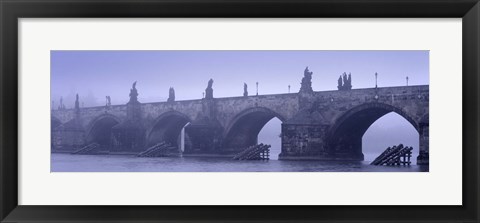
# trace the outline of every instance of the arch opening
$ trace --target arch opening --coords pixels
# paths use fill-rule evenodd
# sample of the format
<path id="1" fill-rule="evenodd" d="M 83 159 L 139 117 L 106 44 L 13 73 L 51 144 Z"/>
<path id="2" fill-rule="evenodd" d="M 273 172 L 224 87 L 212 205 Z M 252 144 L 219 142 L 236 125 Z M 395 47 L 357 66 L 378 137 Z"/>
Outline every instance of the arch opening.
<path id="1" fill-rule="evenodd" d="M 87 137 L 87 143 L 98 143 L 101 147 L 106 148 L 111 148 L 113 144 L 112 141 L 112 129 L 115 125 L 120 124 L 118 120 L 112 117 L 108 116 L 104 117 L 102 117 L 96 120 L 93 124 L 91 128 Z"/>
<path id="2" fill-rule="evenodd" d="M 225 135 L 223 146 L 224 149 L 230 151 L 239 151 L 253 145 L 260 143 L 269 144 L 276 140 L 280 141 L 279 133 L 275 139 L 270 136 L 272 127 L 269 125 L 260 139 L 262 140 L 269 139 L 265 141 L 259 141 L 259 134 L 269 121 L 274 120 L 272 124 L 274 126 L 276 125 L 279 132 L 281 128 L 280 126 L 283 119 L 280 115 L 266 108 L 254 108 L 240 113 L 232 122 Z M 278 153 L 275 158 L 276 160 L 278 157 Z"/>
<path id="3" fill-rule="evenodd" d="M 362 149 L 365 161 L 371 162 L 387 148 L 396 145 L 403 144 L 404 146 L 413 147 L 411 161 L 414 166 L 416 163 L 416 158 L 419 154 L 419 133 L 406 119 L 394 112 L 390 112 L 377 120 L 370 126 L 363 136 L 362 141 Z"/>
<path id="4" fill-rule="evenodd" d="M 403 120 L 403 124 L 407 123 L 415 130 L 418 139 L 419 134 L 418 130 L 418 126 L 414 120 L 399 109 L 389 105 L 376 103 L 372 104 L 369 104 L 352 109 L 339 119 L 332 129 L 329 139 L 329 154 L 338 158 L 343 158 L 355 160 L 365 160 L 363 152 L 363 138 L 368 129 L 378 120 L 380 120 L 379 124 L 385 123 L 380 119 L 386 115 L 388 122 L 389 113 L 392 113 L 398 122 L 398 119 Z M 390 141 L 387 143 L 394 143 L 390 146 L 397 145 L 401 143 L 407 146 L 404 142 L 396 142 Z M 378 155 L 388 147 L 377 149 L 381 150 Z M 390 132 L 390 134 L 398 134 L 398 132 Z M 416 146 L 418 151 L 418 143 Z M 374 131 L 376 125 L 374 125 Z"/>
<path id="5" fill-rule="evenodd" d="M 152 146 L 163 141 L 170 144 L 170 145 L 175 146 L 182 150 L 183 150 L 185 144 L 184 135 L 186 134 L 182 134 L 183 130 L 191 121 L 184 115 L 180 113 L 176 112 L 171 113 L 165 114 L 159 117 L 156 121 L 152 128 L 149 132 L 147 140 L 147 146 Z"/>
<path id="6" fill-rule="evenodd" d="M 274 117 L 266 123 L 261 130 L 258 135 L 258 142 L 271 145 L 270 152 L 270 159 L 273 160 L 278 160 L 278 157 L 281 152 L 281 127 L 282 121 L 276 117 Z"/>

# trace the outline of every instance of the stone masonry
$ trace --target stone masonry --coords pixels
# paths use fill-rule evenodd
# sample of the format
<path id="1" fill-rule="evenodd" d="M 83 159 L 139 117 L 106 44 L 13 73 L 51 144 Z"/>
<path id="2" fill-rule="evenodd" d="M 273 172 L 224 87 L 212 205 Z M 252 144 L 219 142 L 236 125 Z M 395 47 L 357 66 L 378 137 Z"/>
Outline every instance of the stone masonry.
<path id="1" fill-rule="evenodd" d="M 240 150 L 257 143 L 258 134 L 264 125 L 275 116 L 282 121 L 281 146 L 280 160 L 363 160 L 362 145 L 362 136 L 371 124 L 387 113 L 394 112 L 405 118 L 418 131 L 420 139 L 420 154 L 418 158 L 418 164 L 428 164 L 429 148 L 429 85 L 325 91 L 310 91 L 309 81 L 304 79 L 306 89 L 298 93 L 231 97 L 226 98 L 214 97 L 211 83 L 206 90 L 207 95 L 204 99 L 150 103 L 142 103 L 137 100 L 135 85 L 131 90 L 134 97 L 125 105 L 118 105 L 52 110 L 52 152 L 73 151 L 94 142 L 101 144 L 106 153 L 138 153 L 159 142 L 166 141 L 177 146 L 179 133 L 185 126 L 186 134 L 184 155 L 215 156 L 232 156 Z M 308 69 L 304 73 L 311 75 Z"/>

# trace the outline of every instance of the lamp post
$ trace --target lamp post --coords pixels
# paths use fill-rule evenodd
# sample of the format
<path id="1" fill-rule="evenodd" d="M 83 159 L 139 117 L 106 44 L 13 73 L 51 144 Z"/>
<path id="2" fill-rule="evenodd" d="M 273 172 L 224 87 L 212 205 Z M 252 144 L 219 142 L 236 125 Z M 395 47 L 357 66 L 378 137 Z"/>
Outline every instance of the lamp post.
<path id="1" fill-rule="evenodd" d="M 290 87 L 292 86 L 288 85 L 288 93 L 290 93 Z"/>
<path id="2" fill-rule="evenodd" d="M 375 76 L 375 88 L 377 88 L 378 87 L 377 82 L 377 78 L 378 74 L 376 71 Z"/>
<path id="3" fill-rule="evenodd" d="M 408 86 L 409 77 L 407 75 L 406 80 L 406 86 Z"/>
<path id="4" fill-rule="evenodd" d="M 258 82 L 256 82 L 256 94 L 258 97 Z"/>

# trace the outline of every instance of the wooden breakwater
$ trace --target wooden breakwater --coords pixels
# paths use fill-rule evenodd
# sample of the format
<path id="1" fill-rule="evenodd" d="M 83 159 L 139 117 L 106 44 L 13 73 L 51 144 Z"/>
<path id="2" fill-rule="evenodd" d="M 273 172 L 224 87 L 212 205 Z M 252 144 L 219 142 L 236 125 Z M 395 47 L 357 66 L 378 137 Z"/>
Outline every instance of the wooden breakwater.
<path id="1" fill-rule="evenodd" d="M 91 143 L 71 153 L 74 154 L 90 154 L 94 153 L 98 148 L 99 150 L 100 145 L 97 143 Z"/>
<path id="2" fill-rule="evenodd" d="M 372 160 L 371 165 L 385 165 L 389 166 L 400 165 L 411 165 L 411 160 L 413 147 L 404 147 L 402 143 L 397 146 L 389 147 L 373 161 Z"/>
<path id="3" fill-rule="evenodd" d="M 150 147 L 144 151 L 138 154 L 137 153 L 137 157 L 177 157 L 181 156 L 181 152 L 178 148 L 178 147 L 170 145 L 170 144 L 163 141 L 163 142 L 158 143 Z"/>
<path id="4" fill-rule="evenodd" d="M 266 145 L 262 143 L 263 144 L 253 145 L 249 147 L 248 147 L 233 157 L 234 160 L 269 160 L 269 154 L 271 145 Z"/>

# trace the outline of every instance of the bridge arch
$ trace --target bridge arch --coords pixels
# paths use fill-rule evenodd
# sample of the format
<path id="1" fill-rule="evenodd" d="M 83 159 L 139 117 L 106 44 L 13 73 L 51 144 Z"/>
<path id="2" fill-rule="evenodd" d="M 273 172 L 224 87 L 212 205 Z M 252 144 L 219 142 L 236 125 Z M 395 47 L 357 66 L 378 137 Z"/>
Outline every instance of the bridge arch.
<path id="1" fill-rule="evenodd" d="M 164 141 L 172 145 L 179 146 L 178 142 L 178 138 L 182 130 L 187 124 L 191 122 L 190 118 L 186 115 L 180 112 L 176 111 L 169 111 L 162 114 L 156 118 L 152 125 L 147 131 L 147 146 L 152 146 L 160 142 Z"/>
<path id="2" fill-rule="evenodd" d="M 262 107 L 257 107 L 244 110 L 238 114 L 230 121 L 225 130 L 224 135 L 224 139 L 223 148 L 227 150 L 236 150 L 247 147 L 252 145 L 257 144 L 258 135 L 264 126 L 272 119 L 276 117 L 282 122 L 286 120 L 283 116 L 272 110 L 268 108 Z"/>
<path id="3" fill-rule="evenodd" d="M 358 160 L 363 160 L 362 145 L 362 137 L 371 125 L 376 121 L 385 115 L 391 112 L 395 112 L 409 122 L 416 130 L 420 135 L 419 127 L 419 123 L 409 114 L 402 109 L 388 104 L 375 102 L 376 103 L 369 103 L 357 106 L 349 110 L 337 119 L 327 132 L 328 146 L 328 153 L 336 157 L 349 157 Z"/>
<path id="4" fill-rule="evenodd" d="M 99 144 L 103 147 L 109 148 L 112 144 L 111 139 L 112 131 L 112 127 L 120 123 L 122 121 L 117 117 L 110 114 L 104 114 L 95 118 L 88 124 L 87 129 L 87 135 L 86 140 L 87 144 L 95 142 Z"/>

